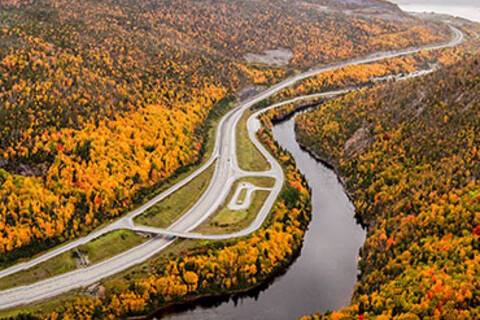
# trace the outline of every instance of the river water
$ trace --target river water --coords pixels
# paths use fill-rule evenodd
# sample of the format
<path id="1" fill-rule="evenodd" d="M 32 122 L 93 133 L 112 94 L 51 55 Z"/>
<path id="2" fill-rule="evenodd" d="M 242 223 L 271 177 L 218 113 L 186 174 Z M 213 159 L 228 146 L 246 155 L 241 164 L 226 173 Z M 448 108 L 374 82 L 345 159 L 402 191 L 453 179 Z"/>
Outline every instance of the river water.
<path id="1" fill-rule="evenodd" d="M 246 295 L 219 299 L 207 299 L 198 303 L 180 307 L 173 310 L 168 314 L 157 314 L 157 318 L 172 320 L 191 320 L 224 319 L 235 320 L 254 319 L 271 320 L 293 319 L 316 312 L 336 309 L 349 303 L 358 272 L 357 268 L 358 252 L 365 239 L 366 233 L 354 220 L 354 209 L 337 178 L 334 172 L 318 162 L 307 153 L 303 151 L 295 140 L 294 119 L 292 118 L 274 126 L 273 133 L 276 140 L 293 155 L 299 168 L 306 178 L 312 190 L 312 221 L 306 234 L 303 247 L 299 256 L 283 275 L 277 277 L 263 287 Z M 399 5 L 403 11 L 444 13 L 469 19 L 475 21 L 480 21 L 480 0 L 390 0 Z"/>
<path id="2" fill-rule="evenodd" d="M 480 22 L 480 0 L 388 0 L 391 2 L 398 4 L 401 9 L 405 11 L 418 12 L 432 12 L 452 15 Z"/>
<path id="3" fill-rule="evenodd" d="M 306 234 L 304 244 L 299 257 L 283 275 L 277 277 L 265 287 L 254 291 L 247 296 L 230 298 L 221 300 L 211 299 L 190 306 L 178 308 L 168 315 L 163 315 L 162 319 L 176 320 L 199 319 L 233 319 L 237 320 L 252 319 L 273 320 L 290 319 L 320 311 L 332 310 L 348 304 L 356 281 L 358 253 L 365 239 L 365 231 L 354 220 L 354 209 L 337 178 L 334 172 L 319 163 L 307 153 L 301 150 L 295 139 L 294 120 L 290 119 L 274 126 L 273 131 L 276 140 L 293 155 L 301 172 L 305 175 L 312 190 L 312 221 Z"/>
<path id="4" fill-rule="evenodd" d="M 348 304 L 356 281 L 358 252 L 365 239 L 366 233 L 354 220 L 354 209 L 337 178 L 336 174 L 301 149 L 295 139 L 294 119 L 290 119 L 274 126 L 273 133 L 276 140 L 293 155 L 301 172 L 305 175 L 312 190 L 312 221 L 306 234 L 304 244 L 299 257 L 284 274 L 273 279 L 271 283 L 246 295 L 221 299 L 208 299 L 202 302 L 174 309 L 169 315 L 159 314 L 157 318 L 172 320 L 191 320 L 224 319 L 235 320 L 254 319 L 271 320 L 293 319 L 320 311 L 332 310 Z M 444 13 L 480 22 L 480 0 L 390 0 L 399 5 L 403 11 Z"/>

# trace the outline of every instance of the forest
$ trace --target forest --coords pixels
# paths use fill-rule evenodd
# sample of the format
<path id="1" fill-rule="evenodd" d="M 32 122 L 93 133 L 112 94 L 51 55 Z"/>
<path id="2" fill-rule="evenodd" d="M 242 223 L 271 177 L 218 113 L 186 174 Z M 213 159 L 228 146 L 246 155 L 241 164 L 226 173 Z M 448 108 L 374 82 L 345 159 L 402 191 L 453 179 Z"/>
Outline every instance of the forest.
<path id="1" fill-rule="evenodd" d="M 355 206 L 358 218 L 367 229 L 368 233 L 359 264 L 360 274 L 350 306 L 337 311 L 305 317 L 311 319 L 480 319 L 480 152 L 480 57 L 477 50 L 476 57 L 438 71 L 428 76 L 399 83 L 389 83 L 373 89 L 365 89 L 321 104 L 317 110 L 300 115 L 295 122 L 299 140 L 304 147 L 336 168 Z"/>
<path id="2" fill-rule="evenodd" d="M 53 0 L 1 0 L 0 27 L 0 262 L 3 266 L 83 234 L 123 213 L 143 200 L 142 194 L 163 184 L 178 171 L 201 161 L 204 141 L 202 126 L 210 111 L 225 97 L 252 83 L 271 84 L 295 70 L 374 52 L 445 40 L 449 35 L 444 26 L 403 15 L 398 9 L 376 0 L 376 12 L 364 13 L 353 4 L 343 8 L 359 14 L 346 14 L 341 10 L 323 11 L 317 5 L 333 1 L 210 1 L 110 0 L 92 1 Z M 293 55 L 287 66 L 249 64 L 243 57 L 249 53 L 259 53 L 271 48 L 289 48 Z M 381 17 L 386 13 L 398 15 L 402 18 L 394 22 Z"/>
<path id="3" fill-rule="evenodd" d="M 170 256 L 154 259 L 147 264 L 148 269 L 140 274 L 129 272 L 124 276 L 105 281 L 103 293 L 93 296 L 81 295 L 57 306 L 52 311 L 35 314 L 20 314 L 17 318 L 22 317 L 29 319 L 115 319 L 147 314 L 158 308 L 165 307 L 172 303 L 205 296 L 216 295 L 220 292 L 241 292 L 257 286 L 287 266 L 297 255 L 303 243 L 303 237 L 311 217 L 310 190 L 304 178 L 298 170 L 292 157 L 277 145 L 268 129 L 262 129 L 259 133 L 259 137 L 264 144 L 279 160 L 284 170 L 286 182 L 281 194 L 264 226 L 250 236 L 225 242 L 213 241 L 177 256 Z"/>
<path id="4" fill-rule="evenodd" d="M 269 86 L 301 70 L 378 52 L 449 40 L 450 32 L 445 25 L 408 16 L 381 0 L 367 0 L 373 8 L 367 11 L 355 1 L 313 0 L 110 0 L 88 1 L 60 0 L 0 0 L 0 269 L 89 232 L 143 203 L 146 192 L 155 192 L 179 172 L 204 161 L 205 121 L 224 101 L 242 89 L 255 85 Z M 480 164 L 480 57 L 462 48 L 420 54 L 362 66 L 353 66 L 314 77 L 279 93 L 270 102 L 341 87 L 366 85 L 361 91 L 323 102 L 317 110 L 298 116 L 297 133 L 303 146 L 336 167 L 357 210 L 358 218 L 369 232 L 359 263 L 360 274 L 351 305 L 341 310 L 309 316 L 304 319 L 480 319 Z M 286 181 L 282 193 L 261 229 L 248 237 L 221 242 L 207 241 L 178 255 L 156 257 L 141 267 L 146 269 L 105 280 L 94 294 L 69 295 L 70 299 L 47 311 L 25 317 L 52 319 L 113 319 L 142 315 L 172 303 L 225 292 L 245 291 L 272 277 L 297 256 L 311 217 L 310 191 L 293 158 L 275 143 L 269 129 L 272 122 L 300 106 L 296 104 L 264 114 L 259 138 L 283 166 Z M 371 87 L 374 79 L 436 66 L 447 68 L 420 79 Z M 288 62 L 280 65 L 247 61 L 248 54 L 261 55 L 272 48 L 292 52 Z"/>

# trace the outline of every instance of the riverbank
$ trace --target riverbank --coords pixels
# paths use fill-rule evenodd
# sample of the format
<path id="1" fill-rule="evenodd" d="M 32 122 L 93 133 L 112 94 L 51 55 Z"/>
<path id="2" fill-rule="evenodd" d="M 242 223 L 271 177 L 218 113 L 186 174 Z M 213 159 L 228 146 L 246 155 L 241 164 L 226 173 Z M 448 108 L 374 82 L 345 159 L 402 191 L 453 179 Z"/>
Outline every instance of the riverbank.
<path id="1" fill-rule="evenodd" d="M 478 241 L 480 234 L 478 218 L 480 186 L 476 183 L 480 171 L 477 148 L 471 147 L 478 145 L 478 108 L 474 107 L 478 101 L 479 57 L 460 64 L 443 69 L 424 77 L 400 83 L 394 83 L 365 91 L 355 92 L 327 102 L 314 111 L 303 114 L 297 121 L 297 131 L 299 140 L 317 154 L 330 154 L 352 195 L 357 212 L 369 226 L 368 236 L 362 249 L 359 267 L 361 274 L 349 306 L 332 313 L 319 313 L 311 319 L 365 318 L 392 319 L 425 319 L 429 318 L 476 319 L 478 314 L 478 271 Z M 352 143 L 359 144 L 352 150 Z"/>
<path id="2" fill-rule="evenodd" d="M 189 275 L 186 277 L 190 279 L 189 280 L 185 279 L 183 273 L 178 275 L 178 277 L 172 280 L 172 281 L 176 281 L 181 280 L 187 284 L 182 284 L 178 287 L 180 288 L 174 288 L 179 290 L 179 292 L 174 292 L 174 295 L 184 295 L 184 291 L 188 292 L 192 290 L 192 286 L 197 282 L 196 286 L 197 285 L 198 285 L 198 279 L 194 277 L 191 273 L 188 273 L 192 270 L 188 269 L 182 269 L 182 272 L 186 272 L 184 273 Z M 141 305 L 138 305 L 144 302 L 141 300 L 145 298 L 142 295 L 142 299 L 138 299 L 134 305 L 131 300 L 127 300 L 132 297 L 128 296 L 128 297 L 123 296 L 120 298 L 125 298 L 125 301 L 122 301 L 122 304 L 125 304 L 125 306 L 127 313 L 130 312 L 134 313 L 137 312 L 137 308 L 141 308 L 145 307 Z M 287 198 L 283 199 L 285 200 L 285 206 L 290 207 L 286 204 L 292 200 L 292 195 L 294 196 L 293 198 L 295 199 L 295 192 L 290 190 L 290 194 L 287 195 Z M 147 283 L 140 283 L 139 286 L 145 286 L 149 288 L 147 289 L 152 289 L 151 284 Z M 295 187 L 292 188 L 294 189 L 301 188 L 301 186 L 299 186 L 298 181 L 294 181 Z M 224 287 L 230 288 L 232 284 L 233 283 L 227 282 L 223 284 L 226 286 Z M 136 292 L 130 292 L 128 291 L 124 294 L 130 294 L 134 296 L 135 297 L 137 297 Z M 282 236 L 285 235 L 288 239 L 288 233 L 284 233 L 282 229 Z M 159 279 L 148 279 L 156 282 Z M 270 258 L 270 253 L 266 255 Z M 293 207 L 291 208 L 287 208 L 290 209 L 296 209 Z M 160 273 L 162 270 L 157 269 Z M 182 267 L 181 263 L 180 263 L 179 267 Z M 232 282 L 235 282 L 239 279 L 234 279 L 236 280 Z M 285 220 L 280 222 L 285 223 Z M 292 210 L 291 214 L 294 214 Z M 210 247 L 206 247 L 207 250 Z M 159 288 L 155 288 L 156 291 Z M 117 301 L 111 301 L 112 303 Z M 278 239 L 281 240 L 286 240 L 284 239 Z M 270 237 L 268 236 L 268 234 L 266 238 Z M 271 239 L 267 239 L 268 241 Z M 291 240 L 287 240 L 287 242 L 289 241 Z M 272 245 L 274 245 L 273 242 Z M 157 285 L 154 286 L 157 287 Z M 264 254 L 266 253 L 261 253 Z M 194 283 L 189 283 L 192 282 Z"/>
<path id="3" fill-rule="evenodd" d="M 278 144 L 292 155 L 299 169 L 305 177 L 312 191 L 312 220 L 305 235 L 302 247 L 298 257 L 287 266 L 289 272 L 278 274 L 267 284 L 268 290 L 261 286 L 251 291 L 250 295 L 230 296 L 202 301 L 198 300 L 179 308 L 174 308 L 172 314 L 165 310 L 155 314 L 156 318 L 172 320 L 221 318 L 226 319 L 293 319 L 320 310 L 327 310 L 340 307 L 348 304 L 356 280 L 358 251 L 365 238 L 365 233 L 354 219 L 354 210 L 334 173 L 301 150 L 295 141 L 293 130 L 293 119 L 291 114 L 288 121 L 281 122 L 272 128 L 273 137 Z"/>
<path id="4" fill-rule="evenodd" d="M 302 176 L 296 168 L 294 160 L 275 144 L 269 132 L 261 131 L 259 135 L 262 141 L 279 160 L 285 172 L 287 182 L 282 193 L 264 227 L 250 236 L 241 239 L 224 242 L 210 242 L 204 246 L 200 252 L 178 257 L 174 257 L 162 264 L 152 263 L 155 270 L 151 276 L 134 282 L 127 288 L 102 299 L 97 297 L 82 298 L 76 303 L 62 312 L 62 316 L 74 316 L 79 306 L 102 306 L 102 316 L 130 317 L 148 313 L 151 306 L 170 305 L 184 299 L 200 298 L 213 293 L 230 291 L 239 292 L 252 288 L 282 271 L 298 254 L 303 242 L 303 237 L 310 221 L 311 214 L 310 195 L 309 189 Z"/>
<path id="5" fill-rule="evenodd" d="M 132 317 L 129 319 L 168 319 L 171 315 L 173 317 L 186 311 L 193 310 L 198 307 L 214 307 L 230 301 L 238 301 L 247 298 L 255 298 L 264 291 L 268 289 L 274 282 L 276 278 L 280 277 L 286 273 L 291 265 L 299 258 L 303 246 L 303 242 L 300 246 L 295 248 L 293 254 L 285 261 L 280 265 L 278 265 L 274 271 L 257 284 L 243 288 L 228 290 L 221 292 L 211 292 L 186 298 L 163 306 L 146 316 Z"/>

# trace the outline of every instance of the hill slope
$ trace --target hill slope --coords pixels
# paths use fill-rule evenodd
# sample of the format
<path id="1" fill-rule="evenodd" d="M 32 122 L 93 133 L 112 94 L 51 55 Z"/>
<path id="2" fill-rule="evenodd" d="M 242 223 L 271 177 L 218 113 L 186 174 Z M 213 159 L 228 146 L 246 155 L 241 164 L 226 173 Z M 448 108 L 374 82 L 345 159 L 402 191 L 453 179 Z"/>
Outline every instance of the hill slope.
<path id="1" fill-rule="evenodd" d="M 249 77 L 263 77 L 267 83 L 285 75 L 285 68 L 249 65 L 243 57 L 248 53 L 261 53 L 266 49 L 286 48 L 292 52 L 289 68 L 301 68 L 380 50 L 439 40 L 448 34 L 436 26 L 405 16 L 394 7 L 379 1 L 362 1 L 361 4 L 375 4 L 369 12 L 356 1 L 210 1 L 113 0 L 93 1 L 49 0 L 0 0 L 0 235 L 0 263 L 37 252 L 41 248 L 72 238 L 120 214 L 133 205 L 142 191 L 159 185 L 180 169 L 199 160 L 204 139 L 202 124 L 216 103 L 250 81 Z M 402 20 L 390 22 L 382 18 L 384 14 L 397 14 Z"/>
<path id="2" fill-rule="evenodd" d="M 368 237 L 361 253 L 362 259 L 359 264 L 361 275 L 353 297 L 352 307 L 325 317 L 334 319 L 361 314 L 385 317 L 380 319 L 423 319 L 432 318 L 455 319 L 478 319 L 480 315 L 480 155 L 480 56 L 470 61 L 437 72 L 424 78 L 385 86 L 349 95 L 322 105 L 318 110 L 299 116 L 296 121 L 298 137 L 302 144 L 318 156 L 327 160 L 337 168 L 356 207 L 358 216 L 368 229 Z"/>

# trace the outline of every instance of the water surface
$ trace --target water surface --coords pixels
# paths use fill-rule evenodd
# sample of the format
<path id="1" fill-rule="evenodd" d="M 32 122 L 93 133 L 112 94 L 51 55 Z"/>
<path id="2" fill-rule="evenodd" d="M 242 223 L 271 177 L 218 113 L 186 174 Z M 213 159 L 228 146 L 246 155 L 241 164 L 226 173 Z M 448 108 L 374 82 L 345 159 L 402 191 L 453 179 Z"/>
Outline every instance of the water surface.
<path id="1" fill-rule="evenodd" d="M 336 309 L 348 304 L 356 281 L 358 252 L 365 239 L 365 232 L 354 220 L 354 209 L 337 178 L 334 172 L 315 160 L 307 153 L 301 150 L 295 139 L 294 120 L 290 119 L 274 127 L 273 132 L 276 140 L 293 155 L 301 172 L 305 175 L 312 190 L 312 221 L 305 237 L 304 245 L 298 258 L 283 275 L 277 277 L 263 287 L 244 296 L 220 299 L 209 299 L 199 303 L 177 308 L 170 315 L 160 314 L 156 318 L 173 320 L 224 319 L 234 320 L 253 319 L 271 320 L 293 319 L 316 312 Z M 399 5 L 403 11 L 444 13 L 480 22 L 480 0 L 458 0 L 454 1 L 434 0 L 390 0 Z"/>
<path id="2" fill-rule="evenodd" d="M 306 177 L 312 189 L 313 218 L 306 236 L 300 256 L 283 275 L 276 278 L 265 288 L 253 291 L 249 296 L 237 297 L 233 299 L 221 300 L 210 299 L 202 305 L 191 305 L 187 308 L 177 309 L 175 313 L 162 317 L 171 320 L 204 319 L 270 319 L 274 320 L 293 319 L 303 315 L 335 309 L 348 304 L 356 281 L 358 252 L 365 239 L 365 232 L 354 220 L 354 209 L 337 178 L 334 172 L 322 165 L 301 149 L 295 140 L 294 127 L 294 120 L 291 119 L 274 127 L 273 131 L 275 139 L 294 156 L 299 168 Z"/>
<path id="3" fill-rule="evenodd" d="M 480 0 L 406 0 L 388 0 L 391 2 L 398 4 L 401 9 L 405 11 L 416 12 L 430 12 L 453 15 L 474 21 L 480 22 Z"/>

